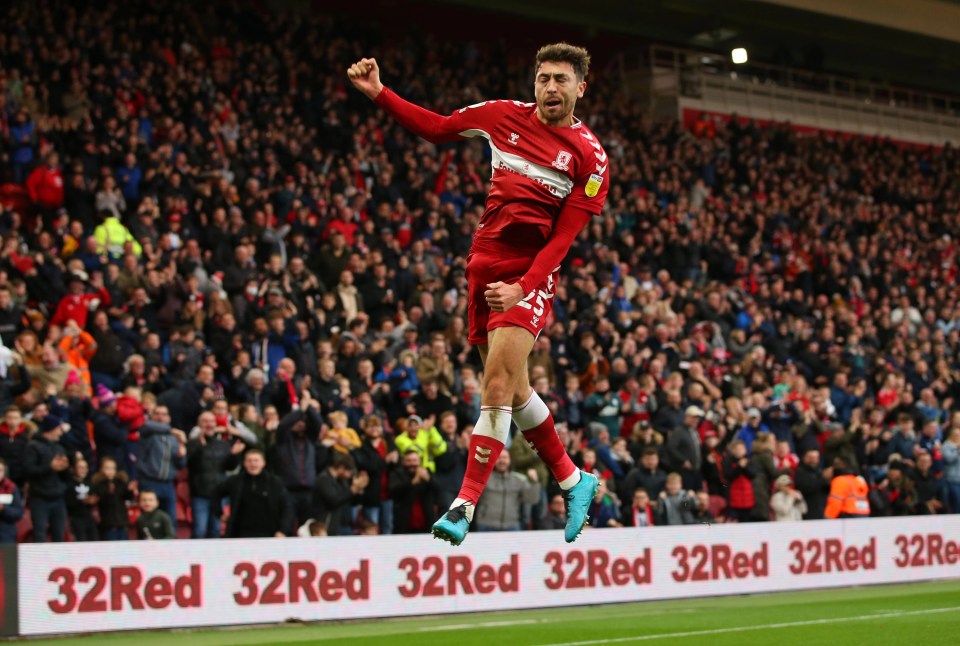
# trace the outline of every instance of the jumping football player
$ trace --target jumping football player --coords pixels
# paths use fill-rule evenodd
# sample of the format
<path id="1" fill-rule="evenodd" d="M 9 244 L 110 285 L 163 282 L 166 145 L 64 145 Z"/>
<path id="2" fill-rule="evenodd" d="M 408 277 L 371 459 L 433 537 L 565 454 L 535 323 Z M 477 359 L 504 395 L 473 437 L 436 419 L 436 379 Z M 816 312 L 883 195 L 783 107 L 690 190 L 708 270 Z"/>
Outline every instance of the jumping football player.
<path id="1" fill-rule="evenodd" d="M 528 384 L 527 359 L 550 314 L 560 264 L 580 230 L 602 209 L 609 185 L 607 156 L 598 140 L 574 114 L 575 102 L 584 95 L 590 56 L 584 49 L 561 42 L 540 48 L 535 58 L 534 103 L 507 100 L 489 101 L 463 108 L 445 117 L 404 100 L 382 84 L 376 59 L 363 58 L 347 70 L 352 84 L 416 135 L 437 144 L 478 136 L 488 140 L 492 155 L 491 189 L 467 259 L 469 342 L 478 346 L 484 365 L 480 416 L 471 438 L 467 470 L 458 496 L 450 508 L 433 526 L 433 535 L 458 546 L 464 539 L 477 504 L 506 440 L 512 419 L 560 484 L 567 505 L 566 542 L 574 542 L 588 519 L 588 510 L 599 484 L 596 476 L 576 469 L 559 439 L 549 409 Z"/>

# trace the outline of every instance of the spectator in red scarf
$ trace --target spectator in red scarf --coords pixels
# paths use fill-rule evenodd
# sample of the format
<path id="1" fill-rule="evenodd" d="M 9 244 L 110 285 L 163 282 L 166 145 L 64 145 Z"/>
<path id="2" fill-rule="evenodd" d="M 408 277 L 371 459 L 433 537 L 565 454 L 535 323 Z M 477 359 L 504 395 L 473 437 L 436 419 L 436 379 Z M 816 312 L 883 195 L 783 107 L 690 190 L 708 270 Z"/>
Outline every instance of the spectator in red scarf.
<path id="1" fill-rule="evenodd" d="M 649 527 L 655 525 L 655 514 L 650 502 L 650 498 L 648 492 L 642 487 L 636 489 L 633 494 L 632 503 L 629 509 L 629 513 L 625 514 L 624 522 L 624 526 L 629 527 Z"/>

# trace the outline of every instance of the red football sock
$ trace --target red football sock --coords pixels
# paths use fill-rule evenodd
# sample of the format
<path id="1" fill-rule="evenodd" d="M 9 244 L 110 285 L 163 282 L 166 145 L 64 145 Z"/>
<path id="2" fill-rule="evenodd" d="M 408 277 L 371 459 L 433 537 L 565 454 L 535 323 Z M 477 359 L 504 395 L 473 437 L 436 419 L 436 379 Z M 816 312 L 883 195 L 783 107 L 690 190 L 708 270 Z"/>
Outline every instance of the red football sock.
<path id="1" fill-rule="evenodd" d="M 578 470 L 567 453 L 557 434 L 552 416 L 549 416 L 536 426 L 523 432 L 523 436 L 534 448 L 540 458 L 550 470 L 556 480 L 562 483 L 575 474 Z"/>
<path id="2" fill-rule="evenodd" d="M 458 498 L 476 505 L 494 468 L 496 462 L 504 447 L 504 443 L 493 437 L 474 433 L 471 437 L 467 464 L 464 479 L 459 493 Z"/>

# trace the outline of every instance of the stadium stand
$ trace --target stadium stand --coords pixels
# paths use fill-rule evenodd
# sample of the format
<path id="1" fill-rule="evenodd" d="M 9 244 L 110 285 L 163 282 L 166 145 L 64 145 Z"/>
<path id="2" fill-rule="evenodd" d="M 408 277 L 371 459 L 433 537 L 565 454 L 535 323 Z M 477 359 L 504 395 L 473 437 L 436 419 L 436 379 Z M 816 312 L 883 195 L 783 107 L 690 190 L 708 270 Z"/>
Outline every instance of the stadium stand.
<path id="1" fill-rule="evenodd" d="M 416 513 L 436 517 L 458 488 L 466 459 L 465 442 L 479 408 L 480 355 L 466 343 L 465 259 L 487 190 L 489 152 L 478 142 L 438 147 L 412 137 L 349 86 L 344 71 L 361 53 L 376 52 L 387 83 L 400 94 L 441 113 L 487 98 L 526 97 L 531 62 L 501 50 L 431 37 L 381 36 L 330 16 L 233 11 L 197 3 L 74 3 L 54 0 L 16 5 L 0 27 L 0 406 L 5 411 L 0 448 L 8 477 L 28 499 L 17 535 L 32 536 L 31 511 L 48 511 L 39 437 L 67 428 L 59 442 L 70 459 L 63 479 L 72 538 L 89 537 L 89 519 L 99 522 L 101 535 L 120 538 L 139 515 L 133 499 L 139 489 L 154 490 L 185 536 L 228 536 L 238 525 L 218 522 L 224 483 L 248 447 L 263 447 L 297 517 L 282 533 L 389 533 Z M 834 476 L 862 475 L 872 515 L 960 513 L 960 303 L 957 296 L 958 156 L 955 147 L 905 146 L 877 138 L 837 137 L 745 120 L 654 121 L 607 76 L 592 80 L 581 113 L 611 156 L 612 183 L 606 210 L 580 235 L 564 265 L 553 321 L 530 357 L 531 383 L 550 406 L 575 463 L 606 478 L 593 517 L 604 526 L 822 518 Z M 549 527 L 554 481 L 534 505 L 522 504 L 523 527 Z M 512 468 L 522 474 L 539 463 L 522 440 L 511 444 Z M 412 493 L 406 451 L 419 452 L 428 484 Z"/>

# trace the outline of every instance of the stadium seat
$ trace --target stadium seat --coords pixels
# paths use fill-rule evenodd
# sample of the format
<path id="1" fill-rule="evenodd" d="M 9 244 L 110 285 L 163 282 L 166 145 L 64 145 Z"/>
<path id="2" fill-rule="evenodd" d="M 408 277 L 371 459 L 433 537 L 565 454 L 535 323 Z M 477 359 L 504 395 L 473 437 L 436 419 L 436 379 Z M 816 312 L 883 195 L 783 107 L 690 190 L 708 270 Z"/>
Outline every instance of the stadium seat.
<path id="1" fill-rule="evenodd" d="M 710 503 L 709 510 L 711 515 L 718 520 L 723 517 L 727 504 L 726 500 L 724 497 L 717 495 L 710 495 Z"/>

